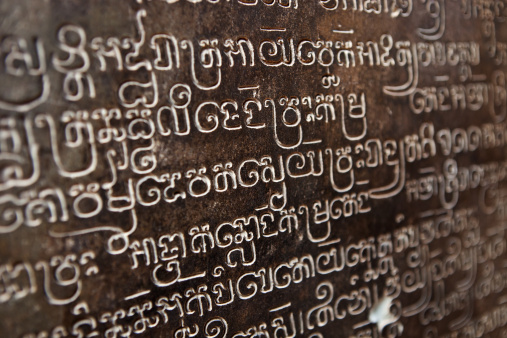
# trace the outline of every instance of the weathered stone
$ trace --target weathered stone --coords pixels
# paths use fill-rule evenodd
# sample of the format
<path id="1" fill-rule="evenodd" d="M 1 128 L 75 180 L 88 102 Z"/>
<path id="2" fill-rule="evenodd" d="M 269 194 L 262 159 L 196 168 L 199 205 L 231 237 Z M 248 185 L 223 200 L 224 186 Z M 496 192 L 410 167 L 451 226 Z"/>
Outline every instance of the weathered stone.
<path id="1" fill-rule="evenodd" d="M 506 336 L 505 204 L 506 190 L 507 39 L 505 2 L 442 1 L 228 0 L 46 1 L 22 0 L 0 2 L 0 336 L 4 337 L 195 337 L 255 337 Z"/>

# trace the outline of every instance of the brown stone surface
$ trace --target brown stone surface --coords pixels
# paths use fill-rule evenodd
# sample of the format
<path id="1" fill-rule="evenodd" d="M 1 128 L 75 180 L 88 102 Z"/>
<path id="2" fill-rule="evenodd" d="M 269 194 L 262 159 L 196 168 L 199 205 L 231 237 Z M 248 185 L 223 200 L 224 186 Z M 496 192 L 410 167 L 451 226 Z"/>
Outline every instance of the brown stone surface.
<path id="1" fill-rule="evenodd" d="M 21 0 L 0 2 L 0 319 L 1 337 L 283 337 L 506 336 L 507 270 L 505 228 L 507 113 L 507 41 L 505 1 L 382 0 L 209 0 L 49 1 Z"/>

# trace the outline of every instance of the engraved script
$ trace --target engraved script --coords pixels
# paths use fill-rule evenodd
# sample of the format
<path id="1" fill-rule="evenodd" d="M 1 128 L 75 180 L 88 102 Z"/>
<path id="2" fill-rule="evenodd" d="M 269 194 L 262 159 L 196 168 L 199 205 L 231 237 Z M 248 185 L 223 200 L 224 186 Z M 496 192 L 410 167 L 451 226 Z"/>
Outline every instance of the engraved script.
<path id="1" fill-rule="evenodd" d="M 507 337 L 507 0 L 126 0 L 52 1 L 18 0 L 0 2 L 0 336 L 21 338 L 92 337 L 320 338 L 327 337 Z"/>

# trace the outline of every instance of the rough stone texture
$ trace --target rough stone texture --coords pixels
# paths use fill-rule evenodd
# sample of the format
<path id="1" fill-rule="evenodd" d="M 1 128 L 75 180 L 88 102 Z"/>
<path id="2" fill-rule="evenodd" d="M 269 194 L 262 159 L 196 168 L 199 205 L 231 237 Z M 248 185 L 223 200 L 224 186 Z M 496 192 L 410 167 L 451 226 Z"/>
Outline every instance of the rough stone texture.
<path id="1" fill-rule="evenodd" d="M 453 332 L 459 335 L 505 337 L 506 267 L 505 217 L 506 133 L 505 117 L 507 112 L 505 2 L 437 1 L 297 1 L 110 1 L 47 1 L 19 0 L 0 2 L 0 332 L 2 337 L 127 337 L 257 337 L 444 336 Z M 176 249 L 174 233 L 184 236 L 185 248 Z M 227 189 L 218 173 L 230 168 Z M 230 285 L 235 299 L 227 304 Z M 145 247 L 149 256 L 134 255 Z M 242 40 L 245 60 L 238 47 Z M 252 59 L 246 42 L 251 41 Z"/>

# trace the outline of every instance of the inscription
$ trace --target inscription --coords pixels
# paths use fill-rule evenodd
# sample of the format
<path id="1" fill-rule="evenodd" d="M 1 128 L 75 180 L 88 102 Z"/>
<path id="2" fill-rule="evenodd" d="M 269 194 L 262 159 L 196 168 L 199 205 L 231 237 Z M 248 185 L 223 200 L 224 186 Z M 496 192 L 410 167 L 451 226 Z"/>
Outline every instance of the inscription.
<path id="1" fill-rule="evenodd" d="M 0 309 L 0 335 L 7 337 L 288 337 L 474 337 L 507 335 L 507 152 L 507 5 L 505 1 L 383 0 L 149 0 L 68 2 L 54 3 L 23 0 L 0 5 Z"/>

